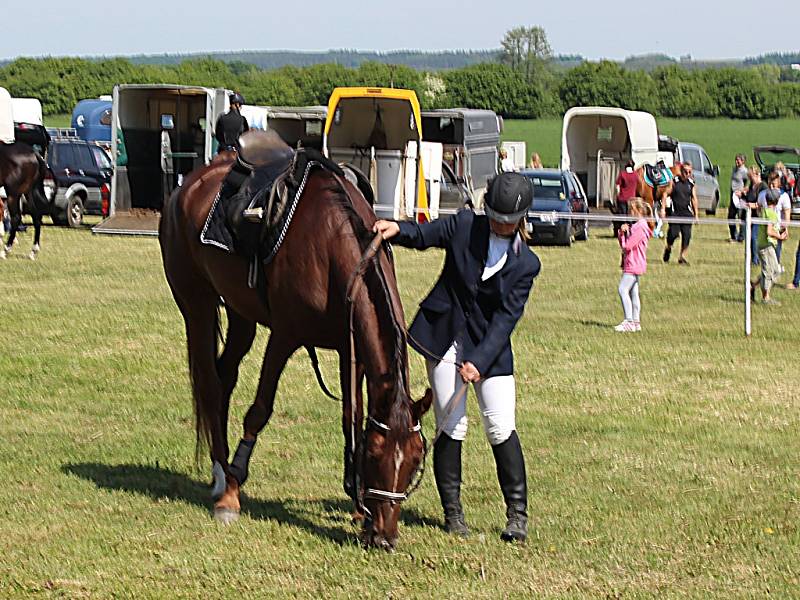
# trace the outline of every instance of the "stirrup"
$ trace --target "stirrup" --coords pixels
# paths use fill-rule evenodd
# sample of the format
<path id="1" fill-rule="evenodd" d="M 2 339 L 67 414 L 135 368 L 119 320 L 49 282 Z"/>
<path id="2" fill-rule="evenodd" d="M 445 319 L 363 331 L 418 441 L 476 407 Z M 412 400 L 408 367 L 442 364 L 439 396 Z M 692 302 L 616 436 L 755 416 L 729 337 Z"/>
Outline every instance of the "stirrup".
<path id="1" fill-rule="evenodd" d="M 257 208 L 250 208 L 244 209 L 242 215 L 244 220 L 249 222 L 256 223 L 262 223 L 265 213 L 264 208 L 259 207 Z"/>

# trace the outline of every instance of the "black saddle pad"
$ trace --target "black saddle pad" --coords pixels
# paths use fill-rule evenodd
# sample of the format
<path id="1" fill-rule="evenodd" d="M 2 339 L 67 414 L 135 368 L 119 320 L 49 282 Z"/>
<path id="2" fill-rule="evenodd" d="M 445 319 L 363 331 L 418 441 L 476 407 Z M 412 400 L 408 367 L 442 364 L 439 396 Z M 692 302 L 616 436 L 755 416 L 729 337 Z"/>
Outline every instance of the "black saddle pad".
<path id="1" fill-rule="evenodd" d="M 343 172 L 337 165 L 314 149 L 302 149 L 295 154 L 287 155 L 286 159 L 257 169 L 240 185 L 236 178 L 241 176 L 241 167 L 235 167 L 220 189 L 210 211 L 200 237 L 202 243 L 212 245 L 228 252 L 251 258 L 258 255 L 266 265 L 275 257 L 286 235 L 309 174 L 316 168 L 322 168 L 343 177 Z M 265 214 L 265 223 L 247 222 L 243 217 L 243 211 L 248 208 L 266 208 L 276 180 L 291 168 L 291 172 L 281 182 L 285 189 L 276 190 L 282 197 L 272 205 L 270 214 Z"/>

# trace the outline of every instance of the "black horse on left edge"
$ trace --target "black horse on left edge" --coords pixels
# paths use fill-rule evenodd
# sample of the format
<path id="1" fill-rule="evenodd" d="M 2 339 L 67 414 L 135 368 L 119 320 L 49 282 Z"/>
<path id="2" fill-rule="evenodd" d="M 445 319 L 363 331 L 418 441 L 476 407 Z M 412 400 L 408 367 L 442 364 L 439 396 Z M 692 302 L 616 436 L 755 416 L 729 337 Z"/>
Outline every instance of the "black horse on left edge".
<path id="1" fill-rule="evenodd" d="M 26 198 L 25 211 L 33 217 L 34 231 L 34 242 L 30 255 L 30 259 L 35 259 L 40 249 L 40 239 L 42 218 L 43 214 L 51 214 L 51 205 L 46 196 L 44 189 L 44 181 L 48 168 L 43 158 L 28 144 L 18 142 L 9 144 L 0 143 L 0 187 L 4 187 L 11 224 L 8 240 L 4 244 L 0 239 L 0 259 L 4 259 L 13 246 L 17 231 L 22 221 L 22 196 Z M 4 211 L 4 201 L 0 197 L 0 217 Z"/>

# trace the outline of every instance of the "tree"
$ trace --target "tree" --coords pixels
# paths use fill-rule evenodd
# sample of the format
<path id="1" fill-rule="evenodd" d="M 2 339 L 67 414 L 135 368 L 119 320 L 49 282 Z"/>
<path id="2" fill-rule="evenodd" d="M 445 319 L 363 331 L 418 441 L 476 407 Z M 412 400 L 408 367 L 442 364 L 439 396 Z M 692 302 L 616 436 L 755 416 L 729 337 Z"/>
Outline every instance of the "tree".
<path id="1" fill-rule="evenodd" d="M 508 66 L 486 63 L 447 72 L 443 74 L 446 89 L 443 104 L 468 108 L 479 108 L 490 109 L 502 116 L 514 118 L 533 118 L 543 115 L 542 106 L 546 104 L 541 97 L 541 92 L 537 87 L 528 85 L 520 73 Z"/>
<path id="2" fill-rule="evenodd" d="M 507 31 L 501 43 L 502 51 L 501 61 L 524 75 L 526 81 L 531 82 L 535 76 L 552 56 L 552 51 L 544 29 L 538 26 L 527 27 L 521 26 Z"/>

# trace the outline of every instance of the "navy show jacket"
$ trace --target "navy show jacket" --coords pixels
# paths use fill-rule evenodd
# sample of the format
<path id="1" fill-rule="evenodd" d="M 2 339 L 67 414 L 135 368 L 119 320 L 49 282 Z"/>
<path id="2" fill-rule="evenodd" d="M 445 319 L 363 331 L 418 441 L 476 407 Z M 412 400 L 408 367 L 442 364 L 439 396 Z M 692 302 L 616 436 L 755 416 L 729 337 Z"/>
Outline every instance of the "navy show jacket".
<path id="1" fill-rule="evenodd" d="M 501 270 L 485 281 L 481 280 L 488 254 L 490 230 L 488 217 L 463 209 L 453 216 L 422 224 L 406 221 L 397 222 L 401 232 L 390 241 L 399 245 L 420 250 L 435 247 L 446 249 L 445 264 L 437 282 L 423 301 L 410 329 L 412 347 L 429 359 L 426 349 L 442 357 L 453 342 L 457 340 L 462 349 L 461 358 L 474 364 L 482 378 L 513 374 L 513 358 L 510 335 L 522 314 L 534 279 L 540 271 L 540 260 L 519 237 L 510 243 L 506 261 Z"/>

